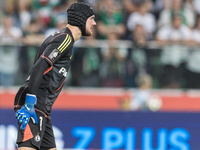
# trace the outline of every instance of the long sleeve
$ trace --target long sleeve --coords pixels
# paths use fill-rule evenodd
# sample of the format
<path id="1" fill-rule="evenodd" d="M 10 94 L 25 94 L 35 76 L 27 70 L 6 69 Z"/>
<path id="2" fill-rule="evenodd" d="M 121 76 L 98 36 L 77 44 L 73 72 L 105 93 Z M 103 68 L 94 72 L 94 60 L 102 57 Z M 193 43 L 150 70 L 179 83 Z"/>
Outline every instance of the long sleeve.
<path id="1" fill-rule="evenodd" d="M 29 94 L 33 94 L 36 95 L 38 89 L 42 79 L 44 72 L 49 68 L 49 64 L 44 60 L 45 59 L 39 58 L 37 62 L 34 65 L 32 69 L 32 71 L 30 75 L 30 78 L 28 88 L 28 92 Z"/>

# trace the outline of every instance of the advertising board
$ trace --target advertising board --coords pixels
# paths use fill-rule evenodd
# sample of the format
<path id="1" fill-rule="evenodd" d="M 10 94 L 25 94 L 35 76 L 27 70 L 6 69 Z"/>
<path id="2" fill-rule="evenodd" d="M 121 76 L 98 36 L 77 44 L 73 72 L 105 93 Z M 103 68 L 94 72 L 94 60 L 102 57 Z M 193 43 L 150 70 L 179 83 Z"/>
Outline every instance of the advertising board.
<path id="1" fill-rule="evenodd" d="M 142 112 L 120 111 L 81 111 L 53 110 L 52 117 L 52 122 L 54 127 L 54 131 L 58 148 L 60 150 L 67 148 L 84 149 L 102 149 L 109 150 L 114 149 L 137 150 L 135 149 L 144 150 L 196 150 L 200 148 L 200 113 L 185 113 L 181 112 L 177 113 L 173 112 Z M 15 141 L 17 133 L 17 123 L 14 117 L 14 111 L 10 109 L 0 109 L 0 149 L 15 149 Z"/>

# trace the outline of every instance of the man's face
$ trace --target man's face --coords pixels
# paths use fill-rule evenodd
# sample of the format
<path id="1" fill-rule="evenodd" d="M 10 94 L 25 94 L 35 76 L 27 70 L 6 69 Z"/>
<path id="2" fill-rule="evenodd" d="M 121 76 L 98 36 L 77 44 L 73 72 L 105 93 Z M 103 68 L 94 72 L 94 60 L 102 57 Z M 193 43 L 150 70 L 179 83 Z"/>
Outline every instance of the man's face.
<path id="1" fill-rule="evenodd" d="M 173 26 L 176 30 L 177 29 L 182 25 L 182 20 L 181 16 L 175 16 L 173 19 Z"/>
<path id="2" fill-rule="evenodd" d="M 94 15 L 90 17 L 89 17 L 86 22 L 86 36 L 91 36 L 93 32 L 92 33 L 93 27 L 94 25 L 95 27 L 96 23 L 94 19 L 96 17 Z"/>

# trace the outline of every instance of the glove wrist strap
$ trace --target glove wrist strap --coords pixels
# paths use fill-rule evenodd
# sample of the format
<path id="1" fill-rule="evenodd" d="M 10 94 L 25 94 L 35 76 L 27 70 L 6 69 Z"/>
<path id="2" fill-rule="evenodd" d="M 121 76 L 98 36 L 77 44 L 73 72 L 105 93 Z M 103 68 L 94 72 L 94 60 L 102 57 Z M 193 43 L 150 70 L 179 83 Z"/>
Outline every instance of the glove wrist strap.
<path id="1" fill-rule="evenodd" d="M 35 106 L 37 99 L 36 95 L 30 94 L 26 94 L 26 99 L 25 103 L 34 104 Z"/>

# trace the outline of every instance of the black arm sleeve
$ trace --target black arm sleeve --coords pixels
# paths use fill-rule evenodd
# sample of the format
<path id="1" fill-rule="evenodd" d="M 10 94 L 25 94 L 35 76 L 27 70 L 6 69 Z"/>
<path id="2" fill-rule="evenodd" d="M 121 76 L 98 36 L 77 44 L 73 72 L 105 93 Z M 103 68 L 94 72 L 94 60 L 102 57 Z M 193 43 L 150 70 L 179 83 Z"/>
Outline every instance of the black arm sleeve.
<path id="1" fill-rule="evenodd" d="M 40 84 L 43 77 L 43 75 L 46 70 L 47 69 L 48 69 L 50 65 L 43 59 L 41 58 L 40 57 L 34 65 L 32 69 L 32 71 L 30 75 L 30 78 L 28 88 L 28 92 L 29 94 L 33 94 L 36 95 L 38 89 Z"/>
<path id="2" fill-rule="evenodd" d="M 58 37 L 60 38 L 57 38 L 47 46 L 43 54 L 42 53 L 42 58 L 46 60 L 50 65 L 52 65 L 58 61 L 61 57 L 70 58 L 72 54 L 71 51 L 71 50 L 73 46 L 73 42 L 71 36 L 67 34 L 67 35 L 63 36 L 65 35 Z"/>
<path id="3" fill-rule="evenodd" d="M 71 36 L 67 34 L 68 35 L 62 36 L 49 44 L 45 49 L 43 53 L 40 57 L 35 63 L 32 69 L 32 73 L 31 71 L 28 87 L 28 93 L 36 95 L 37 93 L 37 91 L 41 83 L 43 76 L 44 72 L 55 63 L 62 57 L 71 57 L 71 49 L 73 44 Z"/>

